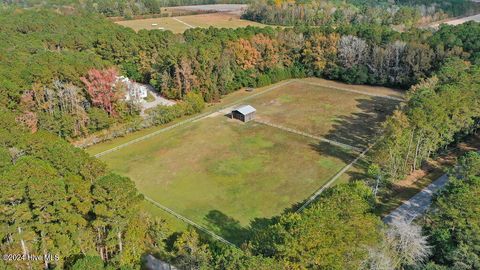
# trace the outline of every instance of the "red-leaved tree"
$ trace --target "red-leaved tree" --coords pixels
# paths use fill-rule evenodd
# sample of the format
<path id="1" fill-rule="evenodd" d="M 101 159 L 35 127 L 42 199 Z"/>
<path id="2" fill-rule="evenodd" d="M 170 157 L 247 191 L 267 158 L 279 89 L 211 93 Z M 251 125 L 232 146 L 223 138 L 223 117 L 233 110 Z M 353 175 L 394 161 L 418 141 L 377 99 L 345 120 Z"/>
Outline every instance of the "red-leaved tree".
<path id="1" fill-rule="evenodd" d="M 32 132 L 30 133 L 35 133 L 38 129 L 38 119 L 36 113 L 28 111 L 16 117 L 16 121 L 26 127 Z"/>
<path id="2" fill-rule="evenodd" d="M 118 73 L 115 68 L 107 68 L 109 69 L 101 70 L 93 69 L 89 70 L 87 76 L 81 78 L 82 82 L 86 85 L 87 91 L 93 104 L 93 105 L 101 107 L 110 115 L 115 116 L 116 112 L 114 108 L 114 103 L 118 100 L 118 96 L 116 84 L 117 77 Z"/>

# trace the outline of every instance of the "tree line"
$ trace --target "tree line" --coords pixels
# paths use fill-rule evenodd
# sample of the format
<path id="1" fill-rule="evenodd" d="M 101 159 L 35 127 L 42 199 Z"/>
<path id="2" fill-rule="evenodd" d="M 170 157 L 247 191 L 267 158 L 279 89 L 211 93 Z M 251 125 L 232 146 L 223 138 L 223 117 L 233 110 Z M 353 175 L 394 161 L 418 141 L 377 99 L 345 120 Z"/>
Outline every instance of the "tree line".
<path id="1" fill-rule="evenodd" d="M 479 66 L 457 58 L 452 58 L 445 62 L 443 66 L 431 77 L 412 87 L 407 96 L 407 102 L 383 123 L 383 133 L 373 155 L 376 162 L 383 168 L 382 177 L 388 179 L 399 179 L 421 167 L 422 163 L 437 153 L 438 150 L 450 144 L 475 131 L 480 125 L 480 70 Z"/>
<path id="2" fill-rule="evenodd" d="M 48 11 L 22 11 L 6 12 L 0 16 L 0 99 L 0 152 L 1 211 L 0 244 L 1 253 L 42 254 L 47 251 L 63 255 L 59 261 L 19 266 L 36 268 L 97 269 L 139 269 L 143 253 L 152 253 L 184 269 L 383 269 L 420 268 L 431 257 L 430 270 L 456 266 L 474 270 L 478 265 L 475 232 L 477 202 L 478 156 L 472 154 L 460 162 L 457 180 L 434 200 L 434 210 L 427 217 L 423 232 L 416 224 L 400 223 L 387 227 L 373 214 L 374 200 L 371 190 L 362 183 L 344 184 L 329 190 L 303 212 L 288 211 L 277 217 L 253 220 L 246 234 L 246 243 L 239 249 L 211 242 L 193 230 L 173 235 L 167 222 L 149 217 L 142 209 L 142 199 L 131 180 L 108 171 L 103 164 L 58 137 L 71 138 L 84 135 L 116 123 L 137 121 L 139 116 L 135 106 L 118 97 L 123 88 L 112 79 L 121 73 L 137 81 L 151 83 L 162 95 L 182 101 L 176 106 L 155 108 L 149 114 L 149 121 L 160 124 L 180 116 L 200 111 L 204 105 L 244 86 L 262 86 L 290 77 L 319 76 L 355 83 L 366 83 L 411 88 L 407 95 L 407 100 L 383 126 L 385 133 L 374 152 L 373 158 L 382 168 L 382 176 L 397 179 L 417 166 L 440 148 L 479 127 L 479 103 L 480 24 L 471 22 L 460 26 L 443 26 L 439 31 L 415 30 L 399 33 L 383 26 L 358 24 L 354 26 L 282 29 L 265 28 L 223 29 L 192 29 L 180 35 L 155 30 L 136 33 L 95 16 L 87 15 L 64 16 Z M 8 270 L 14 263 L 1 261 Z"/>
<path id="3" fill-rule="evenodd" d="M 294 1 L 272 0 L 258 0 L 252 2 L 242 16 L 245 19 L 256 21 L 266 24 L 291 26 L 296 25 L 307 25 L 312 26 L 353 24 L 362 23 L 388 25 L 393 25 L 403 28 L 410 28 L 417 25 L 444 19 L 451 16 L 455 17 L 473 14 L 480 9 L 480 5 L 471 1 L 465 0 L 435 1 L 370 1 L 366 0 L 344 1 Z"/>
<path id="4" fill-rule="evenodd" d="M 94 253 L 103 260 L 118 265 L 138 265 L 139 256 L 148 249 L 161 244 L 163 233 L 167 233 L 164 221 L 152 219 L 140 208 L 143 198 L 137 191 L 134 184 L 130 179 L 109 172 L 104 164 L 56 136 L 43 131 L 33 133 L 15 125 L 15 116 L 2 108 L 0 122 L 0 176 L 2 188 L 0 192 L 1 204 L 0 250 L 5 254 L 38 255 L 50 254 L 59 256 L 57 260 L 44 261 L 12 260 L 1 260 L 2 268 L 11 269 L 43 269 L 63 268 L 74 264 L 78 256 L 87 256 Z"/>
<path id="5" fill-rule="evenodd" d="M 431 259 L 426 268 L 432 270 L 455 269 L 476 269 L 480 267 L 480 253 L 477 247 L 480 240 L 480 211 L 478 211 L 480 204 L 480 156 L 478 152 L 469 152 L 459 159 L 456 168 L 450 171 L 450 182 L 443 191 L 434 197 L 433 203 L 425 218 L 421 222 L 424 228 L 425 233 L 430 235 L 429 242 L 433 249 Z"/>

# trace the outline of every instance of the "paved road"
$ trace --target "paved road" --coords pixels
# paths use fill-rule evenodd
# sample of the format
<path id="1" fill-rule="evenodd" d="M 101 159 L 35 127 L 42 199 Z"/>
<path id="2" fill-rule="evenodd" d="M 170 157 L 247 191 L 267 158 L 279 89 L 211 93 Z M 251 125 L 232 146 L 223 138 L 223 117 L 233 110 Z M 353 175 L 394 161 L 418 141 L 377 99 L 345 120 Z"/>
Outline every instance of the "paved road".
<path id="1" fill-rule="evenodd" d="M 239 13 L 239 14 L 249 7 L 248 6 L 247 4 L 208 4 L 206 5 L 195 5 L 185 6 L 169 7 L 169 9 L 174 10 L 183 10 L 194 11 L 199 13 L 206 12 L 226 12 Z"/>
<path id="2" fill-rule="evenodd" d="M 409 200 L 400 206 L 388 215 L 383 218 L 384 223 L 388 224 L 397 219 L 403 219 L 407 221 L 411 221 L 417 217 L 423 215 L 431 204 L 432 202 L 432 198 L 434 193 L 445 186 L 448 182 L 448 175 L 444 174 L 431 184 L 418 193 Z"/>

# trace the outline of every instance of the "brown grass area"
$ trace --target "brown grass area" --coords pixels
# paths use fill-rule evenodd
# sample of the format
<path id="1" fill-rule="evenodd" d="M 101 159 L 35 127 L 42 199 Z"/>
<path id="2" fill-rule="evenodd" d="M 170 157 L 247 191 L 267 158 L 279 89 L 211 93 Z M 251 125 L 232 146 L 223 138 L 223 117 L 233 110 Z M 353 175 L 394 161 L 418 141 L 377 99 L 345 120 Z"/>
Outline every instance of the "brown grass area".
<path id="1" fill-rule="evenodd" d="M 386 115 L 390 114 L 399 102 L 392 100 L 381 98 L 330 88 L 332 85 L 352 90 L 352 86 L 340 84 L 324 80 L 307 79 L 292 83 L 256 98 L 249 102 L 257 109 L 257 114 L 259 119 L 290 128 L 350 145 L 364 148 L 376 134 L 379 123 L 385 119 Z M 376 87 L 356 87 L 358 91 L 368 93 L 381 92 L 387 95 L 396 95 L 397 91 L 386 88 L 377 88 Z M 304 82 L 316 82 L 315 86 Z"/>
<path id="2" fill-rule="evenodd" d="M 358 91 L 362 91 L 366 93 L 372 94 L 381 95 L 397 98 L 404 98 L 404 91 L 397 89 L 387 88 L 389 87 L 376 86 L 362 85 L 348 84 L 336 81 L 323 79 L 319 78 L 312 77 L 304 79 L 304 81 L 308 82 L 321 84 L 326 87 L 339 88 L 350 89 Z"/>
<path id="3" fill-rule="evenodd" d="M 155 126 L 126 134 L 123 136 L 119 137 L 90 146 L 85 149 L 89 154 L 94 155 L 107 150 L 136 139 L 178 123 L 188 119 L 192 116 L 186 116 L 177 119 L 167 124 Z M 269 91 L 270 88 L 286 83 L 291 80 L 289 80 L 278 82 L 278 83 L 255 89 L 253 92 L 249 92 L 242 89 L 235 91 L 224 96 L 218 102 L 212 103 L 208 103 L 204 113 L 215 112 L 224 107 L 230 107 L 235 103 L 243 99 L 251 98 L 251 96 L 261 94 L 265 91 Z M 97 136 L 101 136 L 116 130 L 114 129 L 110 130 L 103 130 L 94 134 L 87 138 L 72 142 L 75 145 L 81 145 L 85 143 L 85 141 L 92 140 Z M 121 125 L 114 127 L 117 129 L 122 129 Z"/>
<path id="4" fill-rule="evenodd" d="M 240 15 L 226 12 L 218 12 L 216 13 L 210 13 L 206 14 L 172 17 L 166 17 L 130 20 L 118 21 L 115 23 L 134 29 L 136 32 L 142 29 L 151 30 L 158 29 L 165 30 L 169 30 L 175 33 L 181 33 L 190 28 L 188 25 L 195 27 L 207 28 L 211 26 L 221 28 L 236 28 L 250 26 L 255 26 L 262 27 L 266 25 L 246 20 L 240 19 Z"/>
<path id="5" fill-rule="evenodd" d="M 285 209 L 311 195 L 312 191 L 317 189 L 354 158 L 353 154 L 340 148 L 329 145 L 312 146 L 317 142 L 308 138 L 252 122 L 245 124 L 221 115 L 215 117 L 207 118 L 167 132 L 101 157 L 111 169 L 134 180 L 139 190 L 160 203 L 193 220 L 215 229 L 218 224 L 209 219 L 210 215 L 221 213 L 245 225 L 255 217 L 267 217 L 281 213 Z"/>
<path id="6" fill-rule="evenodd" d="M 227 13 L 212 13 L 210 14 L 205 14 L 177 17 L 182 21 L 197 27 L 207 28 L 211 26 L 221 28 L 237 28 L 242 27 L 253 26 L 264 27 L 265 25 L 256 22 L 240 19 L 239 14 Z"/>
<path id="7" fill-rule="evenodd" d="M 232 233 L 232 227 L 246 226 L 253 218 L 275 215 L 307 198 L 347 164 L 355 158 L 356 153 L 302 136 L 253 122 L 246 124 L 224 117 L 228 110 L 173 129 L 101 157 L 111 169 L 134 180 L 139 190 L 160 203 L 201 224 L 232 241 L 236 241 L 238 233 Z M 385 103 L 392 105 L 390 100 L 305 83 L 300 80 L 292 80 L 287 84 L 257 88 L 253 92 L 237 91 L 224 97 L 219 104 L 210 104 L 206 111 L 215 112 L 224 107 L 233 107 L 232 103 L 256 105 L 258 117 L 269 117 L 273 122 L 304 131 L 320 130 L 322 136 L 350 144 L 360 144 L 373 137 L 371 128 L 390 111 Z M 89 153 L 96 153 L 151 132 L 159 126 L 146 131 L 142 131 L 89 148 Z M 361 177 L 366 163 L 362 160 L 338 180 L 346 182 Z M 230 220 L 233 225 L 224 226 L 224 220 Z M 152 206 L 146 205 L 154 213 L 159 211 Z M 183 224 L 177 224 L 176 229 L 181 230 Z M 328 85 L 328 81 L 317 81 Z"/>

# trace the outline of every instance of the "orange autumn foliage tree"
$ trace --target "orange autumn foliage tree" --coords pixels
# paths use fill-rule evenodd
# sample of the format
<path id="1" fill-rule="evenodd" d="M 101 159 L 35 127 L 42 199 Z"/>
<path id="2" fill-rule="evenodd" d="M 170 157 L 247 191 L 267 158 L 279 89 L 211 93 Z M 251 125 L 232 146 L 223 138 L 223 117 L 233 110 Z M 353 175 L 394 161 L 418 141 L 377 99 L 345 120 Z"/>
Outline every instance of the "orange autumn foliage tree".
<path id="1" fill-rule="evenodd" d="M 273 39 L 262 34 L 257 34 L 252 38 L 251 43 L 254 48 L 260 53 L 260 60 L 258 66 L 261 71 L 275 67 L 279 62 L 279 53 L 278 44 L 277 40 Z"/>
<path id="2" fill-rule="evenodd" d="M 260 60 L 261 56 L 260 52 L 254 47 L 252 45 L 250 41 L 244 39 L 240 39 L 235 42 L 231 42 L 229 45 L 230 50 L 232 51 L 235 57 L 236 62 L 241 68 L 245 70 L 255 68 Z"/>
<path id="3" fill-rule="evenodd" d="M 325 35 L 321 34 L 315 34 L 306 40 L 304 49 L 303 54 L 305 60 L 312 69 L 317 73 L 321 72 L 328 66 L 326 65 L 334 63 L 337 53 L 337 45 L 340 37 L 337 33 Z"/>

